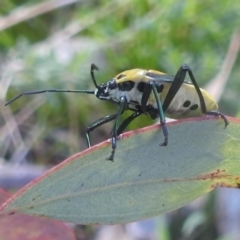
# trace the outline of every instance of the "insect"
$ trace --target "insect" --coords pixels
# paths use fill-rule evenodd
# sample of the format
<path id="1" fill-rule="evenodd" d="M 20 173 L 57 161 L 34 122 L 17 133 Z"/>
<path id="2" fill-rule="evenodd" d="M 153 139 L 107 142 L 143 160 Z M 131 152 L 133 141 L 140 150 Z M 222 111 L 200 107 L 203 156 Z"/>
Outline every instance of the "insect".
<path id="1" fill-rule="evenodd" d="M 165 116 L 176 119 L 209 115 L 218 116 L 222 118 L 226 128 L 229 123 L 226 117 L 218 111 L 218 105 L 210 94 L 199 87 L 189 66 L 185 64 L 181 66 L 175 76 L 169 75 L 160 71 L 139 69 L 135 69 L 124 71 L 105 83 L 98 85 L 94 73 L 98 69 L 96 65 L 92 64 L 90 71 L 91 77 L 96 89 L 94 90 L 67 90 L 53 89 L 32 91 L 22 93 L 9 101 L 4 105 L 7 105 L 24 95 L 37 94 L 48 92 L 61 92 L 80 93 L 93 94 L 101 100 L 106 100 L 116 103 L 119 107 L 116 114 L 108 115 L 99 119 L 88 126 L 86 132 L 86 139 L 89 148 L 91 144 L 89 135 L 94 129 L 110 121 L 114 120 L 111 134 L 112 150 L 110 155 L 107 159 L 113 161 L 117 144 L 117 138 L 133 120 L 143 114 L 147 114 L 153 119 L 160 118 L 160 121 L 164 137 L 164 141 L 159 145 L 167 147 L 168 141 L 168 131 L 165 120 Z M 134 112 L 119 125 L 119 121 L 121 114 L 127 110 L 130 110 Z M 191 83 L 184 80 L 188 72 Z"/>

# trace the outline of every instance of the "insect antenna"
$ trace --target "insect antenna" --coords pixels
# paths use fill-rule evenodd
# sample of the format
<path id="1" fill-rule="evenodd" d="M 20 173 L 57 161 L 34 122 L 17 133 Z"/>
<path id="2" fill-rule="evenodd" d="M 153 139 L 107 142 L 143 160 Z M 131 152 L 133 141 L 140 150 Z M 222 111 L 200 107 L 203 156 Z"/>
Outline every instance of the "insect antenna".
<path id="1" fill-rule="evenodd" d="M 47 92 L 61 92 L 76 93 L 80 93 L 95 94 L 95 90 L 70 90 L 52 89 L 48 89 L 44 90 L 38 90 L 34 91 L 24 92 L 18 95 L 12 99 L 8 101 L 5 105 L 6 106 L 23 96 L 26 95 L 39 94 Z M 94 74 L 94 70 L 98 70 L 98 68 L 95 64 L 91 64 L 91 69 L 90 71 L 93 82 L 96 88 L 99 89 L 100 87 L 97 83 Z"/>
<path id="2" fill-rule="evenodd" d="M 99 69 L 95 64 L 91 64 L 91 71 L 90 71 L 93 82 L 96 88 L 99 89 L 100 86 L 97 84 L 94 73 L 95 70 L 99 70 Z"/>
<path id="3" fill-rule="evenodd" d="M 59 92 L 76 93 L 82 93 L 93 94 L 96 92 L 93 90 L 69 90 L 53 89 L 48 89 L 46 90 L 41 90 L 26 92 L 24 92 L 18 95 L 12 99 L 8 101 L 5 105 L 6 106 L 23 96 L 26 95 L 39 94 L 47 92 Z"/>

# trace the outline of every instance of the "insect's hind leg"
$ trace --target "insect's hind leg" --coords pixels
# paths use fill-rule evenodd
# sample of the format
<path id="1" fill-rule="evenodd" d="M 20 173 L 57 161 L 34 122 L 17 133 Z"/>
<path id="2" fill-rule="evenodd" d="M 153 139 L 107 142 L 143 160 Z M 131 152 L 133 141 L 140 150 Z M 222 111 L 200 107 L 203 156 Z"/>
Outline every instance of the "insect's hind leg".
<path id="1" fill-rule="evenodd" d="M 198 95 L 202 112 L 203 113 L 205 114 L 206 112 L 206 105 L 201 91 L 193 74 L 191 69 L 188 65 L 184 64 L 179 68 L 179 69 L 176 75 L 175 76 L 170 88 L 165 98 L 163 105 L 163 111 L 165 112 L 171 103 L 173 99 L 181 87 L 184 82 L 187 73 L 188 73 L 193 85 L 194 85 L 196 91 Z"/>
<path id="2" fill-rule="evenodd" d="M 202 112 L 202 113 L 206 114 L 207 112 L 205 101 L 201 91 L 195 78 L 191 69 L 188 65 L 185 64 L 181 66 L 184 67 L 185 71 L 188 72 L 190 78 L 194 86 L 199 98 L 200 104 Z"/>
<path id="3" fill-rule="evenodd" d="M 212 111 L 207 111 L 207 110 L 204 98 L 200 89 L 195 78 L 191 69 L 188 65 L 184 64 L 185 65 L 182 65 L 179 71 L 185 72 L 188 73 L 191 80 L 194 86 L 199 98 L 201 109 L 203 114 L 216 116 L 220 116 L 223 120 L 225 124 L 225 129 L 229 123 L 229 122 L 225 116 L 226 115 L 224 115 L 218 111 L 210 110 Z"/>
<path id="4" fill-rule="evenodd" d="M 229 124 L 229 122 L 225 115 L 217 111 L 211 110 L 213 111 L 210 111 L 206 112 L 206 115 L 217 116 L 222 118 L 224 122 L 225 126 L 226 129 Z"/>

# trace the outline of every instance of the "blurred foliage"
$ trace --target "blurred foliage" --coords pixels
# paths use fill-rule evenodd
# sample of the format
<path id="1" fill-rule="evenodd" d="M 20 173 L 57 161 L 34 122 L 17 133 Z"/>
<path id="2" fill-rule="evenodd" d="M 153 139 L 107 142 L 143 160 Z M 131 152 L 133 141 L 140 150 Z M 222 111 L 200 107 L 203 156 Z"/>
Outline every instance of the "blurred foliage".
<path id="1" fill-rule="evenodd" d="M 95 0 L 91 1 L 81 0 L 74 3 L 40 14 L 20 22 L 0 31 L 0 57 L 2 98 L 1 103 L 5 102 L 21 92 L 39 89 L 94 89 L 89 73 L 90 65 L 93 61 L 101 70 L 95 74 L 98 82 L 105 82 L 123 70 L 134 68 L 154 69 L 175 74 L 181 64 L 185 63 L 191 66 L 200 86 L 204 86 L 218 73 L 225 57 L 232 34 L 240 28 L 240 2 L 227 0 L 220 3 L 212 0 L 206 0 L 202 1 L 150 0 L 141 1 L 137 0 Z M 81 94 L 46 93 L 39 96 L 25 96 L 11 104 L 9 108 L 16 117 L 30 115 L 15 128 L 11 125 L 13 131 L 19 132 L 27 152 L 23 157 L 24 161 L 55 164 L 72 154 L 86 148 L 85 137 L 85 130 L 88 125 L 102 116 L 116 112 L 116 105 L 98 100 L 94 96 Z M 238 100 L 240 89 L 239 79 L 240 73 L 240 57 L 238 57 L 220 102 L 221 111 L 230 115 L 240 114 Z M 4 25 L 4 19 L 9 21 L 24 9 L 49 2 L 37 0 L 28 1 L 10 0 L 3 0 L 0 4 L 0 28 Z M 15 136 L 10 134 L 1 140 L 0 155 L 10 161 L 19 148 L 12 139 Z M 108 138 L 112 126 L 110 122 L 91 133 L 92 142 L 97 143 Z M 153 123 L 149 118 L 143 116 L 132 123 L 129 129 L 137 128 Z M 6 126 L 6 122 L 11 122 L 11 114 L 6 117 L 1 117 L 0 121 L 2 129 Z M 32 107 L 35 101 L 43 106 Z"/>

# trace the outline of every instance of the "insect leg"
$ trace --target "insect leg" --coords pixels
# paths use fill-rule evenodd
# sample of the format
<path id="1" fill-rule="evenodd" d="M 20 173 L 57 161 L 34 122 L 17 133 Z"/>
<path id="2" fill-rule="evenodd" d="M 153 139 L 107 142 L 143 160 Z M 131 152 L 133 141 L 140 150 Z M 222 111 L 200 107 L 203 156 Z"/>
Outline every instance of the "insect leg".
<path id="1" fill-rule="evenodd" d="M 178 71 L 168 92 L 164 102 L 163 105 L 163 111 L 165 112 L 169 106 L 172 100 L 176 94 L 183 83 L 185 79 L 187 73 L 188 73 L 193 85 L 194 85 L 196 91 L 198 95 L 202 112 L 203 113 L 207 115 L 210 115 L 219 116 L 223 119 L 225 124 L 225 129 L 229 123 L 226 117 L 221 113 L 217 111 L 211 111 L 207 112 L 206 105 L 201 91 L 199 87 L 191 69 L 188 65 L 184 64 L 183 64 Z"/>
<path id="2" fill-rule="evenodd" d="M 152 89 L 154 94 L 158 109 L 159 117 L 160 117 L 160 121 L 162 128 L 164 136 L 164 142 L 160 145 L 163 146 L 167 146 L 168 142 L 168 131 L 166 125 L 165 117 L 163 107 L 158 94 L 156 86 L 154 81 L 151 81 L 147 83 L 142 96 L 141 105 L 142 112 L 144 112 L 146 107 L 147 102 L 150 96 Z"/>
<path id="3" fill-rule="evenodd" d="M 205 102 L 200 89 L 193 75 L 192 71 L 188 65 L 184 64 L 179 68 L 179 69 L 177 73 L 174 78 L 174 79 L 164 101 L 163 106 L 163 111 L 165 112 L 171 103 L 171 102 L 182 85 L 185 79 L 187 73 L 188 73 L 193 84 L 196 90 L 199 97 L 202 111 L 204 114 L 206 111 L 206 109 Z"/>
<path id="4" fill-rule="evenodd" d="M 189 75 L 192 82 L 199 97 L 201 109 L 202 109 L 202 113 L 206 114 L 207 113 L 206 106 L 202 93 L 197 83 L 190 67 L 186 65 L 182 65 L 182 69 L 184 66 L 184 70 L 187 72 L 188 72 Z"/>
<path id="5" fill-rule="evenodd" d="M 218 111 L 215 111 L 214 110 L 206 112 L 206 115 L 218 116 L 219 117 L 220 116 L 223 120 L 225 124 L 225 127 L 226 129 L 228 124 L 229 126 L 229 122 L 226 117 L 226 116 Z"/>
<path id="6" fill-rule="evenodd" d="M 145 86 L 142 96 L 141 102 L 141 106 L 142 112 L 145 112 L 146 107 L 147 103 L 147 102 L 149 99 L 150 95 L 152 91 L 152 86 L 150 84 L 146 84 L 146 88 Z"/>
<path id="7" fill-rule="evenodd" d="M 133 120 L 142 114 L 142 112 L 137 112 L 139 111 L 135 112 L 123 121 L 118 128 L 117 132 L 117 136 L 119 136 L 126 128 Z"/>
<path id="8" fill-rule="evenodd" d="M 115 119 L 117 115 L 118 114 L 114 114 L 112 115 L 108 115 L 104 117 L 99 119 L 88 126 L 86 132 L 86 137 L 88 148 L 91 147 L 91 143 L 89 135 L 89 133 L 95 129 L 96 128 L 102 125 Z"/>
<path id="9" fill-rule="evenodd" d="M 154 81 L 150 81 L 148 84 L 151 86 L 153 91 L 158 108 L 159 113 L 160 121 L 162 128 L 164 136 L 164 138 L 165 138 L 163 143 L 159 145 L 163 146 L 167 146 L 168 142 L 168 131 L 166 125 L 165 117 L 161 101 L 160 100 L 156 86 Z"/>
<path id="10" fill-rule="evenodd" d="M 186 65 L 185 66 L 187 70 L 191 80 L 198 94 L 199 98 L 202 111 L 202 113 L 206 114 L 207 115 L 220 116 L 223 120 L 225 124 L 225 129 L 229 123 L 229 122 L 225 116 L 225 115 L 221 113 L 218 111 L 213 111 L 215 110 L 209 111 L 206 110 L 206 105 L 200 89 L 195 79 L 191 69 Z"/>
<path id="11" fill-rule="evenodd" d="M 115 151 L 117 144 L 117 129 L 118 123 L 120 116 L 124 111 L 127 107 L 127 100 L 125 96 L 121 96 L 123 97 L 120 97 L 119 109 L 116 115 L 115 121 L 113 125 L 112 132 L 112 150 L 111 154 L 107 160 L 109 160 L 114 161 L 114 157 Z"/>

